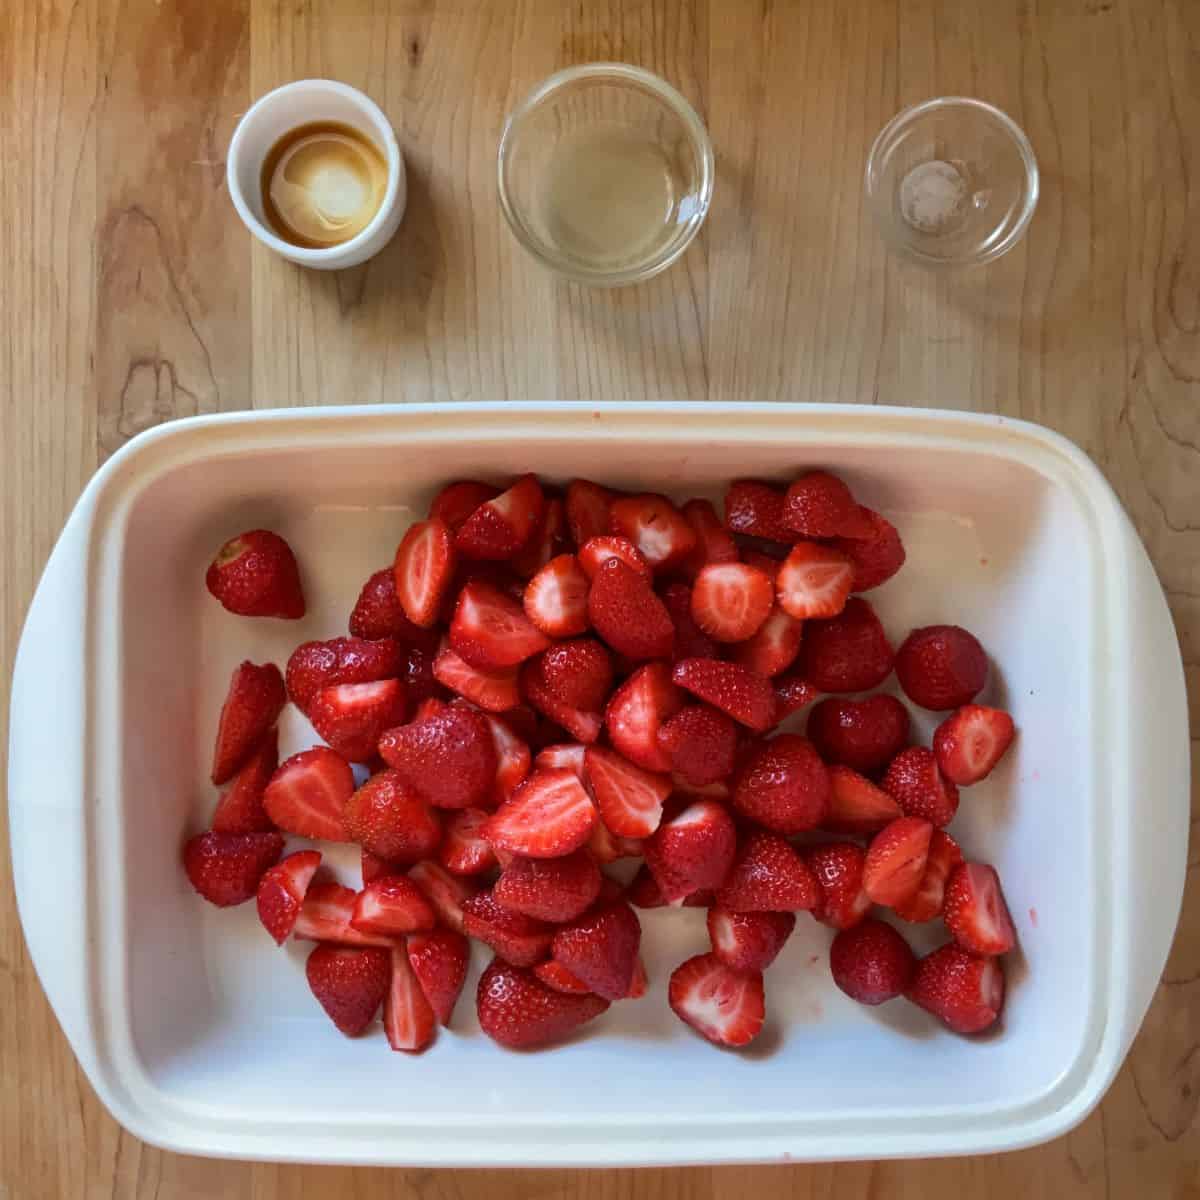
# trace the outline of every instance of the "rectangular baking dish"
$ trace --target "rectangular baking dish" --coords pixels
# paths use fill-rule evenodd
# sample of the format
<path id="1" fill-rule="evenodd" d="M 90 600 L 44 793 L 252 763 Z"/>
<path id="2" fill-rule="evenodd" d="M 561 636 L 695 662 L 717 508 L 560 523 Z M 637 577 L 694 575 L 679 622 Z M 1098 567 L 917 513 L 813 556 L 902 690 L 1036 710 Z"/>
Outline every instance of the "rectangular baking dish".
<path id="1" fill-rule="evenodd" d="M 48 564 L 24 629 L 13 682 L 9 795 L 15 882 L 25 934 L 42 983 L 88 1079 L 119 1122 L 144 1141 L 189 1154 L 348 1163 L 456 1165 L 619 1165 L 870 1158 L 986 1152 L 1030 1145 L 1067 1131 L 1097 1103 L 1126 1055 L 1164 964 L 1180 907 L 1188 827 L 1188 740 L 1181 660 L 1165 601 L 1143 548 L 1100 472 L 1073 444 L 1039 427 L 989 416 L 857 407 L 515 404 L 260 412 L 175 422 L 137 437 L 100 470 L 77 505 Z M 679 1024 L 664 1003 L 669 969 L 706 946 L 702 911 L 644 913 L 649 995 L 615 1007 L 570 1045 L 537 1054 L 507 1053 L 482 1036 L 473 1017 L 476 962 L 450 1032 L 421 1058 L 389 1053 L 380 1028 L 356 1042 L 342 1038 L 315 1005 L 303 980 L 304 944 L 277 950 L 257 925 L 253 904 L 219 912 L 194 897 L 178 864 L 181 841 L 207 823 L 215 796 L 205 777 L 220 702 L 232 667 L 244 657 L 281 663 L 301 639 L 340 635 L 362 579 L 388 561 L 404 529 L 442 483 L 461 477 L 588 476 L 616 486 L 715 496 L 733 476 L 785 479 L 818 463 L 837 471 L 899 526 L 910 556 L 904 572 L 872 596 L 894 642 L 914 625 L 948 621 L 973 629 L 995 665 L 984 700 L 1009 707 L 1021 730 L 1014 751 L 988 782 L 967 792 L 954 828 L 970 854 L 1000 868 L 1022 944 L 1009 966 L 1010 1000 L 1001 1032 L 975 1041 L 948 1035 L 903 1001 L 868 1011 L 843 998 L 827 976 L 828 931 L 805 918 L 767 979 L 768 1028 L 748 1053 L 720 1053 Z M 286 535 L 301 561 L 311 609 L 303 622 L 248 621 L 225 614 L 203 589 L 204 566 L 227 536 L 260 525 Z M 282 731 L 287 752 L 313 740 L 303 718 L 289 710 Z M 348 848 L 332 858 L 352 883 L 357 859 Z"/>

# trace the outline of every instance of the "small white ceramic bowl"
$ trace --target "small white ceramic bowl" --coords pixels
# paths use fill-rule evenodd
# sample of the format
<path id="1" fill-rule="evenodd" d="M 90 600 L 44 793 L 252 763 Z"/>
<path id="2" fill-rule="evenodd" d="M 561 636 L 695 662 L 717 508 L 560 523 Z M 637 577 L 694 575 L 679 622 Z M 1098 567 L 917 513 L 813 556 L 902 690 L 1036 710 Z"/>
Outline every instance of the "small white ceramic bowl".
<path id="1" fill-rule="evenodd" d="M 405 165 L 394 131 L 381 109 L 365 94 L 343 83 L 319 78 L 291 82 L 260 97 L 243 116 L 233 134 L 227 157 L 227 184 L 231 199 L 243 223 L 258 240 L 288 260 L 305 267 L 329 270 L 359 265 L 380 251 L 396 232 L 405 212 L 407 194 Z M 317 121 L 336 121 L 360 131 L 382 150 L 388 167 L 388 185 L 382 204 L 372 221 L 355 237 L 334 247 L 304 248 L 287 242 L 271 231 L 264 214 L 261 191 L 261 170 L 266 155 L 282 136 L 296 127 Z"/>

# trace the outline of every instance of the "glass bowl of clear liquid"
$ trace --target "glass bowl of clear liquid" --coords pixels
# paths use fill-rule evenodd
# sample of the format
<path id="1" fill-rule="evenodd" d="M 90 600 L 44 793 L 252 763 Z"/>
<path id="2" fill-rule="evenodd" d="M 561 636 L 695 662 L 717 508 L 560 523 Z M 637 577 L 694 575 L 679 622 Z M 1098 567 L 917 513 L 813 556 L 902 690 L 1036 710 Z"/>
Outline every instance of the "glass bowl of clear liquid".
<path id="1" fill-rule="evenodd" d="M 993 260 L 1012 248 L 1025 233 L 1038 202 L 1039 178 L 1035 154 L 1025 134 L 1009 116 L 994 106 L 973 98 L 943 96 L 900 111 L 879 133 L 870 151 L 864 179 L 868 204 L 889 247 L 929 267 L 978 264 Z"/>
<path id="2" fill-rule="evenodd" d="M 582 283 L 611 287 L 643 281 L 667 268 L 683 254 L 705 220 L 712 198 L 714 163 L 710 139 L 696 111 L 673 86 L 645 70 L 621 63 L 597 63 L 568 68 L 546 79 L 516 107 L 505 124 L 499 148 L 498 165 L 500 204 L 513 233 L 526 249 L 550 269 Z"/>

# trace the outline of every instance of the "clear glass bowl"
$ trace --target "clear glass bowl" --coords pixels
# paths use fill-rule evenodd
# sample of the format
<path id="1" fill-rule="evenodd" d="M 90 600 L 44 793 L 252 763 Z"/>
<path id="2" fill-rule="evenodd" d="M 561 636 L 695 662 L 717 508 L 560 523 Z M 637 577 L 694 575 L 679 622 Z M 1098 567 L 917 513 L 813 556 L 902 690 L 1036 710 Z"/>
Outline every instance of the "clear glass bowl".
<path id="1" fill-rule="evenodd" d="M 714 173 L 713 153 L 707 133 L 695 110 L 675 88 L 647 71 L 621 63 L 598 63 L 568 68 L 549 77 L 518 105 L 506 122 L 499 147 L 498 166 L 500 205 L 516 237 L 531 254 L 552 270 L 577 281 L 600 286 L 617 286 L 649 279 L 679 258 L 700 229 L 711 203 Z"/>
<path id="2" fill-rule="evenodd" d="M 978 99 L 959 97 L 933 99 L 901 111 L 879 133 L 869 153 L 865 177 L 867 201 L 884 238 L 892 248 L 925 265 L 942 266 L 986 263 L 1005 253 L 1022 238 L 1036 207 L 1040 183 L 1036 159 L 1026 135 L 1004 112 Z"/>

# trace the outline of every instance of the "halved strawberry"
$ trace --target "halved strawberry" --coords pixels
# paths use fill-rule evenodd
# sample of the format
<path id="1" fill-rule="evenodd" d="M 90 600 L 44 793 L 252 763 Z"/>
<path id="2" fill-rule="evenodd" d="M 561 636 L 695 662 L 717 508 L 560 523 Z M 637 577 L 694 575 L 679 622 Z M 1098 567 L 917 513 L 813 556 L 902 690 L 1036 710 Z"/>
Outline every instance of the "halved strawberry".
<path id="1" fill-rule="evenodd" d="M 435 517 L 412 525 L 406 532 L 397 549 L 393 565 L 394 583 L 397 597 L 407 617 L 420 628 L 430 628 L 436 623 L 444 598 L 453 578 L 456 560 L 454 536 L 443 521 Z"/>
<path id="2" fill-rule="evenodd" d="M 570 769 L 586 785 L 584 766 L 585 760 L 586 746 L 580 743 L 560 743 L 544 747 L 537 755 L 534 762 L 535 769 Z"/>
<path id="3" fill-rule="evenodd" d="M 370 777 L 344 802 L 343 821 L 349 838 L 360 843 L 363 848 L 392 864 L 412 864 L 426 858 L 436 850 L 442 838 L 442 826 L 437 814 L 398 771 L 386 769 Z"/>
<path id="4" fill-rule="evenodd" d="M 611 532 L 627 537 L 637 548 L 654 571 L 664 571 L 682 564 L 696 547 L 697 537 L 692 527 L 670 500 L 659 494 L 642 494 L 613 500 L 609 512 Z"/>
<path id="5" fill-rule="evenodd" d="M 497 900 L 492 891 L 483 891 L 469 898 L 463 903 L 464 933 L 486 943 L 500 956 L 514 965 L 527 967 L 549 956 L 554 930 L 552 926 L 506 907 Z"/>
<path id="6" fill-rule="evenodd" d="M 358 894 L 350 920 L 351 926 L 360 932 L 390 936 L 399 936 L 432 929 L 436 923 L 436 914 L 418 886 L 404 876 L 389 876 L 370 883 Z"/>
<path id="7" fill-rule="evenodd" d="M 897 530 L 889 521 L 873 510 L 860 506 L 858 511 L 862 527 L 851 534 L 833 539 L 832 545 L 850 558 L 854 567 L 853 592 L 862 592 L 881 585 L 897 573 L 905 562 L 906 554 Z"/>
<path id="8" fill-rule="evenodd" d="M 968 631 L 958 626 L 937 625 L 912 630 L 895 655 L 897 677 L 906 695 L 918 705 L 936 711 L 955 709 L 969 704 L 987 682 L 988 658 L 979 641 Z"/>
<path id="9" fill-rule="evenodd" d="M 221 711 L 215 743 L 211 775 L 212 782 L 217 785 L 227 783 L 253 753 L 268 731 L 276 722 L 287 699 L 281 674 L 273 663 L 258 665 L 245 660 L 234 671 Z"/>
<path id="10" fill-rule="evenodd" d="M 399 867 L 376 855 L 367 850 L 363 849 L 360 858 L 360 866 L 362 882 L 365 885 L 386 875 L 399 873 Z"/>
<path id="11" fill-rule="evenodd" d="M 865 1005 L 878 1005 L 903 994 L 910 985 L 916 968 L 916 959 L 909 945 L 898 931 L 881 920 L 870 918 L 837 934 L 830 948 L 830 967 L 835 984 L 848 996 Z"/>
<path id="12" fill-rule="evenodd" d="M 359 893 L 332 881 L 310 882 L 295 921 L 292 932 L 297 939 L 356 946 L 391 946 L 395 940 L 390 937 L 358 930 L 350 925 Z"/>
<path id="13" fill-rule="evenodd" d="M 314 698 L 308 715 L 315 730 L 333 749 L 350 761 L 363 762 L 374 756 L 380 736 L 387 730 L 403 721 L 407 704 L 406 684 L 395 678 L 367 683 L 341 684 L 324 689 Z"/>
<path id="14" fill-rule="evenodd" d="M 619 902 L 593 909 L 557 931 L 552 942 L 552 958 L 563 965 L 592 992 L 611 1001 L 624 998 L 629 992 L 640 945 L 641 927 L 637 916 L 626 902 Z"/>
<path id="15" fill-rule="evenodd" d="M 437 913 L 440 920 L 452 930 L 461 933 L 464 927 L 463 905 L 478 889 L 469 881 L 451 874 L 438 864 L 429 860 L 424 860 L 410 868 L 408 876 L 422 891 Z"/>
<path id="16" fill-rule="evenodd" d="M 348 626 L 350 634 L 354 637 L 369 640 L 396 637 L 406 644 L 426 644 L 430 634 L 408 619 L 396 591 L 394 569 L 389 566 L 373 573 L 363 586 L 350 616 Z"/>
<path id="17" fill-rule="evenodd" d="M 449 632 L 450 645 L 468 664 L 482 671 L 493 672 L 516 666 L 550 646 L 550 640 L 533 625 L 520 604 L 505 593 L 481 581 L 471 581 L 460 592 Z"/>
<path id="18" fill-rule="evenodd" d="M 407 953 L 409 962 L 425 996 L 439 1023 L 447 1027 L 464 982 L 469 964 L 470 948 L 465 936 L 452 930 L 439 928 L 428 932 L 412 934 L 407 939 Z"/>
<path id="19" fill-rule="evenodd" d="M 290 855 L 265 872 L 258 884 L 256 894 L 257 909 L 260 921 L 278 944 L 282 944 L 292 932 L 306 893 L 322 857 L 318 851 L 301 851 Z"/>
<path id="20" fill-rule="evenodd" d="M 882 779 L 882 787 L 897 803 L 906 816 L 923 818 L 940 827 L 950 823 L 957 811 L 960 799 L 956 785 L 943 776 L 931 751 L 923 747 L 909 747 L 898 754 L 888 767 Z"/>
<path id="21" fill-rule="evenodd" d="M 911 984 L 906 994 L 911 1001 L 936 1016 L 953 1031 L 962 1034 L 980 1033 L 992 1026 L 1002 1013 L 1005 996 L 1005 979 L 998 959 L 974 955 L 950 942 L 919 961 Z"/>
<path id="22" fill-rule="evenodd" d="M 380 948 L 351 948 L 320 944 L 311 951 L 306 964 L 306 975 L 311 991 L 339 1030 L 348 1037 L 363 1033 L 374 1018 L 387 991 L 390 978 L 390 956 L 387 950 Z"/>
<path id="23" fill-rule="evenodd" d="M 803 474 L 790 485 L 784 500 L 782 522 L 795 536 L 812 539 L 829 538 L 856 533 L 868 533 L 869 529 L 850 490 L 842 480 L 825 471 L 815 470 Z"/>
<path id="24" fill-rule="evenodd" d="M 736 831 L 732 818 L 722 805 L 713 800 L 702 800 L 691 804 L 676 816 L 663 822 L 645 843 L 644 850 L 647 865 L 667 904 L 676 904 L 697 891 L 720 887 L 730 870 L 736 847 Z"/>
<path id="25" fill-rule="evenodd" d="M 646 864 L 642 863 L 625 890 L 625 900 L 639 908 L 657 908 L 666 906 L 667 902 L 655 878 Z M 701 889 L 686 896 L 682 902 L 682 907 L 700 907 L 707 908 L 715 903 L 715 892 L 711 889 Z"/>
<path id="26" fill-rule="evenodd" d="M 531 764 L 531 752 L 529 746 L 513 729 L 506 719 L 489 714 L 483 714 L 491 736 L 497 764 L 492 789 L 485 807 L 495 807 L 507 800 L 528 775 Z M 454 701 L 458 705 L 464 701 Z"/>
<path id="27" fill-rule="evenodd" d="M 220 833 L 270 832 L 274 827 L 262 804 L 263 793 L 278 765 L 278 731 L 272 728 L 264 736 L 234 776 L 228 789 L 220 796 L 210 827 Z"/>
<path id="28" fill-rule="evenodd" d="M 882 626 L 869 603 L 859 597 L 851 597 L 840 614 L 832 619 L 811 621 L 806 626 L 798 662 L 801 676 L 823 692 L 837 693 L 866 691 L 880 684 L 892 670 L 894 655 Z"/>
<path id="29" fill-rule="evenodd" d="M 479 808 L 468 808 L 454 811 L 445 823 L 442 841 L 438 849 L 438 859 L 449 871 L 461 875 L 480 875 L 496 867 L 496 857 L 490 845 L 481 835 L 481 831 L 489 816 L 488 812 Z"/>
<path id="30" fill-rule="evenodd" d="M 659 745 L 657 736 L 662 723 L 680 710 L 685 704 L 684 694 L 672 683 L 670 668 L 662 663 L 651 663 L 637 669 L 612 695 L 605 712 L 605 723 L 612 745 L 629 760 L 649 771 L 663 772 L 671 769 L 671 758 Z"/>
<path id="31" fill-rule="evenodd" d="M 772 682 L 776 704 L 775 723 L 779 723 L 815 700 L 820 693 L 818 689 L 807 682 L 797 672 L 786 676 L 776 677 Z"/>
<path id="32" fill-rule="evenodd" d="M 830 803 L 822 825 L 827 831 L 857 835 L 870 835 L 876 833 L 890 822 L 902 816 L 903 812 L 893 798 L 866 778 L 850 768 L 836 764 L 827 768 L 831 785 Z"/>
<path id="33" fill-rule="evenodd" d="M 704 704 L 694 704 L 683 708 L 660 725 L 658 732 L 658 746 L 669 758 L 673 772 L 684 778 L 690 785 L 700 787 L 726 779 L 732 774 L 739 732 L 731 718 L 716 709 Z"/>
<path id="34" fill-rule="evenodd" d="M 761 825 L 784 834 L 794 834 L 816 828 L 824 822 L 831 799 L 831 785 L 828 771 L 811 743 L 798 735 L 783 733 L 754 747 L 743 758 L 733 790 L 733 805 L 740 813 Z"/>
<path id="35" fill-rule="evenodd" d="M 441 519 L 452 533 L 456 533 L 477 508 L 499 495 L 499 489 L 489 484 L 472 480 L 453 482 L 444 487 L 431 502 L 428 517 Z"/>
<path id="36" fill-rule="evenodd" d="M 863 887 L 873 902 L 888 907 L 910 903 L 919 888 L 925 869 L 933 827 L 929 821 L 913 817 L 903 817 L 892 821 L 871 840 L 864 867 Z"/>
<path id="37" fill-rule="evenodd" d="M 590 745 L 585 753 L 585 775 L 603 822 L 610 832 L 622 837 L 643 838 L 650 836 L 660 823 L 663 803 L 672 790 L 669 776 L 650 773 L 635 765 L 615 752 Z"/>
<path id="38" fill-rule="evenodd" d="M 765 677 L 771 678 L 787 670 L 794 662 L 798 654 L 802 638 L 803 623 L 784 610 L 779 604 L 775 603 L 769 614 L 753 636 L 735 648 L 735 661 Z"/>
<path id="39" fill-rule="evenodd" d="M 573 554 L 563 554 L 549 560 L 532 578 L 526 587 L 523 600 L 524 610 L 531 623 L 545 635 L 556 638 L 571 637 L 584 633 L 588 627 L 587 598 L 591 583 Z"/>
<path id="40" fill-rule="evenodd" d="M 769 680 L 739 664 L 694 658 L 677 661 L 672 672 L 673 682 L 756 732 L 763 732 L 775 724 L 775 697 Z"/>
<path id="41" fill-rule="evenodd" d="M 506 908 L 541 921 L 559 923 L 573 920 L 581 915 L 596 901 L 601 889 L 601 874 L 594 860 L 585 848 L 562 857 L 551 859 L 514 858 L 503 870 L 493 889 L 494 898 Z"/>
<path id="42" fill-rule="evenodd" d="M 305 616 L 305 604 L 296 559 L 286 540 L 272 531 L 256 529 L 244 533 L 224 544 L 207 570 L 206 587 L 226 610 L 237 615 L 297 619 Z"/>
<path id="43" fill-rule="evenodd" d="M 581 548 L 590 539 L 607 534 L 610 526 L 609 508 L 617 493 L 590 481 L 582 479 L 574 479 L 568 485 L 565 496 L 566 519 L 572 540 L 577 548 Z"/>
<path id="44" fill-rule="evenodd" d="M 292 756 L 283 762 L 273 775 L 263 794 L 263 806 L 277 828 L 297 835 L 318 840 L 351 841 L 343 820 L 345 806 L 354 790 L 354 779 L 349 763 L 331 748 L 318 746 Z"/>
<path id="45" fill-rule="evenodd" d="M 541 517 L 527 543 L 511 560 L 511 567 L 520 578 L 530 579 L 567 546 L 567 530 L 562 499 L 557 496 L 547 496 Z"/>
<path id="46" fill-rule="evenodd" d="M 495 780 L 497 761 L 491 732 L 482 714 L 466 706 L 452 705 L 411 724 L 391 729 L 379 740 L 379 754 L 426 803 L 441 808 L 460 808 L 477 807 L 488 802 Z"/>
<path id="47" fill-rule="evenodd" d="M 494 848 L 533 858 L 559 858 L 586 844 L 597 820 L 596 810 L 588 793 L 573 770 L 536 770 L 492 816 L 484 827 L 484 835 Z"/>
<path id="48" fill-rule="evenodd" d="M 562 964 L 552 958 L 534 966 L 531 971 L 543 984 L 556 991 L 572 995 L 581 995 L 590 993 L 591 989 L 574 975 Z"/>
<path id="49" fill-rule="evenodd" d="M 590 583 L 604 564 L 614 558 L 618 559 L 640 576 L 649 581 L 652 575 L 651 567 L 645 558 L 629 539 L 620 535 L 606 535 L 591 538 L 580 547 L 576 557 L 580 568 Z"/>
<path id="50" fill-rule="evenodd" d="M 586 847 L 591 856 L 600 864 L 608 864 L 624 858 L 641 858 L 644 851 L 643 841 L 639 839 L 623 837 L 612 834 L 601 819 L 595 825 Z"/>
<path id="51" fill-rule="evenodd" d="M 674 626 L 675 638 L 673 657 L 679 659 L 696 657 L 705 658 L 720 658 L 720 651 L 717 642 L 702 630 L 697 624 L 692 612 L 692 590 L 688 584 L 679 581 L 667 584 L 660 592 L 660 596 Z"/>
<path id="52" fill-rule="evenodd" d="M 997 872 L 990 865 L 967 862 L 954 868 L 946 885 L 943 919 L 948 930 L 960 946 L 974 954 L 992 956 L 1007 953 L 1016 944 L 1016 934 L 1002 890 Z"/>
<path id="53" fill-rule="evenodd" d="M 940 829 L 935 829 L 932 834 L 926 864 L 918 890 L 908 903 L 895 906 L 894 911 L 903 920 L 915 923 L 927 922 L 941 915 L 944 908 L 946 885 L 953 870 L 964 861 L 962 852 L 952 837 Z"/>
<path id="54" fill-rule="evenodd" d="M 439 683 L 469 700 L 483 710 L 493 713 L 502 713 L 517 707 L 521 702 L 518 680 L 518 669 L 514 667 L 494 672 L 483 672 L 471 666 L 446 643 L 443 644 L 433 664 L 433 674 Z"/>
<path id="55" fill-rule="evenodd" d="M 416 1053 L 425 1050 L 436 1037 L 436 1015 L 415 972 L 405 945 L 391 947 L 388 985 L 383 998 L 385 1032 L 391 1050 Z"/>
<path id="56" fill-rule="evenodd" d="M 708 500 L 692 499 L 684 504 L 681 511 L 696 536 L 696 547 L 683 565 L 686 575 L 693 577 L 707 564 L 738 562 L 740 557 L 737 545 Z"/>
<path id="57" fill-rule="evenodd" d="M 808 719 L 807 734 L 827 763 L 844 765 L 862 773 L 872 773 L 885 767 L 908 743 L 911 722 L 906 706 L 893 696 L 875 695 L 861 699 L 827 698 L 815 706 Z"/>
<path id="58" fill-rule="evenodd" d="M 793 847 L 779 835 L 755 830 L 743 836 L 739 843 L 732 865 L 717 892 L 717 901 L 722 907 L 739 912 L 797 911 L 815 909 L 820 902 L 821 892 L 811 870 Z"/>
<path id="59" fill-rule="evenodd" d="M 486 1035 L 499 1044 L 514 1049 L 527 1049 L 563 1039 L 579 1027 L 607 1010 L 609 1002 L 595 994 L 571 995 L 545 985 L 531 972 L 512 965 L 497 957 L 481 974 L 477 991 L 477 1011 L 480 1027 Z"/>
<path id="60" fill-rule="evenodd" d="M 942 723 L 934 733 L 933 747 L 941 773 L 953 784 L 964 786 L 974 784 L 987 777 L 1007 751 L 1015 735 L 1015 727 L 1011 716 L 1002 710 L 974 704 L 960 708 Z"/>
<path id="61" fill-rule="evenodd" d="M 765 1004 L 761 972 L 733 970 L 710 953 L 693 956 L 677 967 L 670 977 L 668 995 L 670 1007 L 686 1023 L 708 1040 L 719 1046 L 742 1047 L 752 1041 L 762 1028 L 765 1016 Z"/>
<path id="62" fill-rule="evenodd" d="M 716 905 L 708 910 L 707 926 L 713 953 L 725 965 L 737 971 L 764 971 L 775 959 L 795 927 L 796 919 L 794 912 L 782 912 L 738 913 Z"/>
<path id="63" fill-rule="evenodd" d="M 740 562 L 710 564 L 701 569 L 694 582 L 691 595 L 691 611 L 696 624 L 707 635 L 722 643 L 742 642 L 754 635 L 769 615 L 774 602 L 774 590 L 770 577 L 759 569 Z"/>
<path id="64" fill-rule="evenodd" d="M 345 683 L 362 683 L 401 676 L 405 673 L 406 651 L 403 645 L 393 638 L 370 641 L 354 637 L 302 643 L 290 656 L 286 670 L 286 687 L 288 695 L 300 710 L 307 713 L 316 695 L 323 689 Z"/>
<path id="65" fill-rule="evenodd" d="M 776 586 L 779 604 L 788 613 L 797 619 L 830 618 L 842 612 L 850 593 L 853 576 L 853 565 L 844 554 L 828 546 L 811 542 L 802 541 L 795 544 L 777 573 Z"/>
<path id="66" fill-rule="evenodd" d="M 611 656 L 599 642 L 591 638 L 581 638 L 557 644 L 531 660 L 522 670 L 520 682 L 523 695 L 533 707 L 566 729 L 579 741 L 593 742 L 599 734 L 602 722 L 602 710 L 612 684 L 613 671 Z"/>
<path id="67" fill-rule="evenodd" d="M 755 480 L 736 480 L 730 485 L 725 498 L 725 525 L 732 532 L 789 544 L 795 540 L 795 535 L 783 523 L 784 492 L 772 486 Z"/>
<path id="68" fill-rule="evenodd" d="M 500 495 L 481 504 L 455 533 L 455 548 L 467 558 L 496 561 L 509 559 L 530 540 L 543 513 L 545 498 L 536 476 L 527 474 Z"/>
<path id="69" fill-rule="evenodd" d="M 597 633 L 615 650 L 633 660 L 670 657 L 674 644 L 674 626 L 662 602 L 652 590 L 648 581 L 618 558 L 610 558 L 596 571 L 588 597 L 589 620 Z"/>
<path id="70" fill-rule="evenodd" d="M 190 838 L 185 844 L 182 857 L 185 870 L 194 889 L 209 902 L 221 907 L 237 905 L 255 896 L 261 878 L 279 858 L 284 846 L 283 836 L 275 832 L 237 834 L 209 831 Z"/>
<path id="71" fill-rule="evenodd" d="M 820 888 L 821 898 L 813 913 L 817 920 L 836 929 L 847 929 L 859 923 L 871 908 L 871 902 L 862 885 L 866 854 L 860 846 L 847 842 L 833 842 L 807 847 L 801 852 Z"/>

